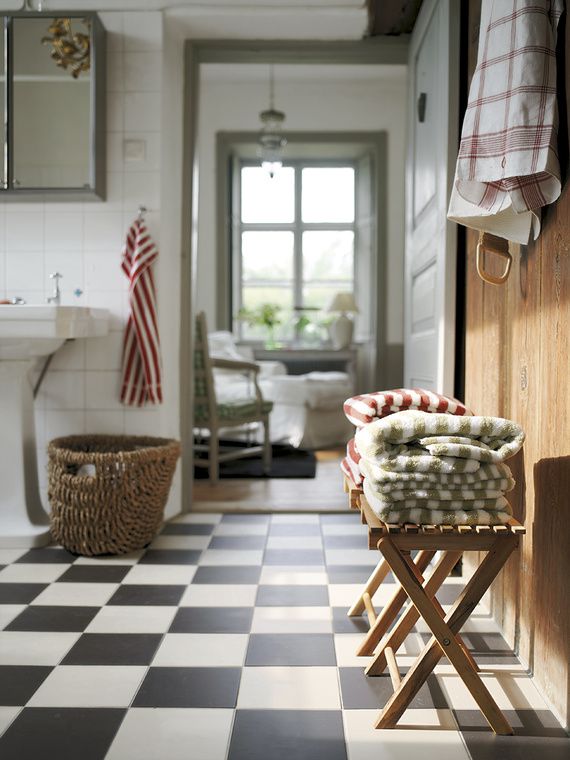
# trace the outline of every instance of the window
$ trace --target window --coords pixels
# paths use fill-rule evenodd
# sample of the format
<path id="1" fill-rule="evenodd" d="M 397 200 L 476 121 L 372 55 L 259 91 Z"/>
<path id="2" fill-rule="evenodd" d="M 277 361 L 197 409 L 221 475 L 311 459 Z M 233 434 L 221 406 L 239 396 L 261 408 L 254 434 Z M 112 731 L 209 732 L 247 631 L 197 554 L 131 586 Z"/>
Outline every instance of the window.
<path id="1" fill-rule="evenodd" d="M 332 162 L 298 161 L 285 164 L 272 179 L 257 163 L 242 161 L 239 165 L 238 214 L 239 220 L 234 238 L 233 269 L 234 320 L 239 309 L 253 310 L 265 303 L 278 304 L 280 323 L 274 335 L 278 339 L 289 343 L 302 336 L 307 342 L 319 343 L 327 337 L 323 323 L 327 316 L 327 305 L 337 291 L 353 291 L 355 282 L 355 167 L 353 162 Z M 267 337 L 262 329 L 237 320 L 235 329 L 243 339 L 263 339 Z M 308 323 L 301 333 L 301 323 Z"/>

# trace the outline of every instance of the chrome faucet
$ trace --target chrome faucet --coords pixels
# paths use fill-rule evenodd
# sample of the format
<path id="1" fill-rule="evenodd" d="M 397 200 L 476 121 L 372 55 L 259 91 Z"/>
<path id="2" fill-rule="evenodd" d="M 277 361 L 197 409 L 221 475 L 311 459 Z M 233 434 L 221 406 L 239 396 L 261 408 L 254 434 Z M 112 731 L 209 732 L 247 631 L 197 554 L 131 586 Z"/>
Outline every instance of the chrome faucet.
<path id="1" fill-rule="evenodd" d="M 49 304 L 60 305 L 61 299 L 61 293 L 59 285 L 59 281 L 63 276 L 58 272 L 54 273 L 50 274 L 50 279 L 55 280 L 55 285 L 53 295 L 47 298 L 47 303 Z"/>

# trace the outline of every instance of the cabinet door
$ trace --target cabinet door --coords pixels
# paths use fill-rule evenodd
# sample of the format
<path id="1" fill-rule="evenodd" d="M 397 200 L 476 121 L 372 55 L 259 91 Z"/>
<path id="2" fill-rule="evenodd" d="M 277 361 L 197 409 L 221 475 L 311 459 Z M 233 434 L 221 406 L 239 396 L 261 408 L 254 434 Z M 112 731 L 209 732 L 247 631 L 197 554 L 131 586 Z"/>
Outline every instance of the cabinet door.
<path id="1" fill-rule="evenodd" d="M 422 6 L 411 40 L 409 64 L 410 79 L 409 130 L 410 140 L 406 171 L 405 333 L 405 384 L 412 387 L 421 386 L 441 392 L 453 393 L 455 326 L 455 289 L 456 237 L 455 226 L 448 222 L 446 215 L 457 147 L 459 40 L 459 4 L 451 0 L 427 0 Z"/>
<path id="2" fill-rule="evenodd" d="M 80 18 L 58 19 L 51 16 L 29 18 L 15 16 L 12 20 L 11 50 L 12 70 L 12 131 L 13 141 L 11 161 L 12 180 L 14 189 L 93 189 L 93 149 L 92 140 L 93 102 L 92 91 L 93 69 L 91 65 L 92 38 L 90 22 Z M 73 56 L 85 64 L 75 76 L 71 66 L 65 68 L 58 64 L 56 55 L 58 34 L 65 31 L 65 37 L 60 41 L 71 40 L 78 50 Z M 69 24 L 69 31 L 57 24 Z"/>

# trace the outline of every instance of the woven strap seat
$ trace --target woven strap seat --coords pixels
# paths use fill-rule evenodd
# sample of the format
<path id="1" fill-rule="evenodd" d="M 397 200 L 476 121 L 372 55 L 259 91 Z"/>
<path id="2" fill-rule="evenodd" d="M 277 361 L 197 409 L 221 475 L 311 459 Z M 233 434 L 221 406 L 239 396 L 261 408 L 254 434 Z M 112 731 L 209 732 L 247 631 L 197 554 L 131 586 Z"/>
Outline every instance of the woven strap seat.
<path id="1" fill-rule="evenodd" d="M 270 413 L 274 404 L 270 401 L 257 402 L 257 398 L 233 401 L 228 403 L 217 403 L 216 408 L 219 421 L 226 421 L 239 419 L 241 424 L 245 418 L 251 417 L 259 420 L 259 415 L 266 415 Z M 195 423 L 203 422 L 207 422 L 209 418 L 208 407 L 206 404 L 195 405 Z"/>

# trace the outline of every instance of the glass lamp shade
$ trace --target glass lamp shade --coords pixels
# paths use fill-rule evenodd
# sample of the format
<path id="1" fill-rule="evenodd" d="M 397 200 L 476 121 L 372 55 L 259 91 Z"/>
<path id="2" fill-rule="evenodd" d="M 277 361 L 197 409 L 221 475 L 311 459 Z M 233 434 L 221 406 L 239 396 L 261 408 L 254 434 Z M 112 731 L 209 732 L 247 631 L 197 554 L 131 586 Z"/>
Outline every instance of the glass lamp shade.
<path id="1" fill-rule="evenodd" d="M 286 139 L 281 133 L 282 125 L 286 115 L 282 112 L 271 108 L 260 113 L 260 118 L 263 125 L 258 138 L 258 144 L 257 153 L 262 162 L 262 167 L 267 170 L 270 176 L 273 177 L 275 173 L 282 165 L 282 159 L 283 149 L 287 143 Z"/>

